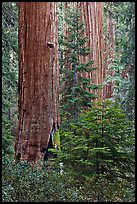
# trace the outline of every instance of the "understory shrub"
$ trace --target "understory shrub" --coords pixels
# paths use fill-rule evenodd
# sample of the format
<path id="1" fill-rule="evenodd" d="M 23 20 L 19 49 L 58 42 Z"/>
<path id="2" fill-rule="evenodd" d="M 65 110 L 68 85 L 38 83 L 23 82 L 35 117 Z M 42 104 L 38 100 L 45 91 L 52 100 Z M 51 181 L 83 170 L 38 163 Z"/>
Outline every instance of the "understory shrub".
<path id="1" fill-rule="evenodd" d="M 92 103 L 91 110 L 89 111 L 85 111 L 71 122 L 66 129 L 60 129 L 61 142 L 61 149 L 58 153 L 58 158 L 50 159 L 46 166 L 41 160 L 36 164 L 30 164 L 25 161 L 21 163 L 17 163 L 9 157 L 3 155 L 2 165 L 3 163 L 2 178 L 2 196 L 3 202 L 135 202 L 134 171 L 134 127 L 126 118 L 124 113 L 117 105 L 110 102 L 109 100 L 103 103 L 97 102 L 99 103 Z M 59 168 L 59 162 L 63 162 L 63 171 L 61 174 Z"/>
<path id="2" fill-rule="evenodd" d="M 58 171 L 54 170 L 46 170 L 42 163 L 34 165 L 31 165 L 26 162 L 21 163 L 16 163 L 13 161 L 7 159 L 3 159 L 3 165 L 2 186 L 2 198 L 3 202 L 51 202 L 49 201 L 56 202 L 65 202 L 70 201 L 75 202 L 78 198 L 78 190 L 75 188 L 70 186 L 69 183 L 69 179 L 66 177 L 68 176 L 60 175 Z"/>
<path id="3" fill-rule="evenodd" d="M 103 202 L 101 201 L 108 202 L 135 202 L 134 187 L 134 182 L 131 183 L 125 180 L 121 179 L 113 182 L 108 182 L 107 178 L 99 177 L 93 177 L 89 179 L 85 179 L 82 183 L 81 180 L 76 178 L 68 172 L 64 172 L 61 176 L 58 171 L 52 169 L 48 170 L 44 169 L 43 165 L 31 165 L 26 162 L 20 164 L 10 160 L 4 158 L 3 162 L 2 189 L 2 202 Z"/>

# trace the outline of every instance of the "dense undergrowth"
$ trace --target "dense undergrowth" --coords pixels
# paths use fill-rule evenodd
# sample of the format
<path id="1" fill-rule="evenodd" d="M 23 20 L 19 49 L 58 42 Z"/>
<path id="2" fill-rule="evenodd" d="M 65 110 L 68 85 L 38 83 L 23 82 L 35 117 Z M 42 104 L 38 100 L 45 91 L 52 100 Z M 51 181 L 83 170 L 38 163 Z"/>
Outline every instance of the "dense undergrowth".
<path id="1" fill-rule="evenodd" d="M 51 150 L 58 153 L 58 157 L 49 159 L 46 163 L 40 161 L 36 164 L 31 164 L 25 161 L 17 164 L 11 157 L 4 153 L 2 162 L 3 166 L 2 187 L 3 192 L 2 193 L 3 202 L 82 202 L 135 202 L 134 171 L 134 149 L 132 149 L 134 142 L 134 128 L 131 123 L 131 122 L 126 119 L 125 114 L 118 105 L 110 101 L 106 101 L 103 103 L 99 102 L 93 103 L 90 111 L 84 111 L 78 118 L 73 121 L 66 127 L 65 125 L 61 127 L 60 132 L 62 140 L 61 151 Z M 59 166 L 62 161 L 63 167 Z M 99 147 L 95 147 L 97 143 Z"/>
<path id="2" fill-rule="evenodd" d="M 90 179 L 86 180 L 81 183 L 81 179 L 74 179 L 72 175 L 65 171 L 62 175 L 56 169 L 52 170 L 46 170 L 42 164 L 42 162 L 36 165 L 32 166 L 25 162 L 21 164 L 17 163 L 10 159 L 3 159 L 3 175 L 2 180 L 3 184 L 2 191 L 2 201 L 5 202 L 66 202 L 95 202 L 99 201 L 110 202 L 134 202 L 134 183 L 128 183 L 127 181 L 120 179 L 116 181 L 112 182 L 108 182 L 105 178 L 94 177 Z"/>

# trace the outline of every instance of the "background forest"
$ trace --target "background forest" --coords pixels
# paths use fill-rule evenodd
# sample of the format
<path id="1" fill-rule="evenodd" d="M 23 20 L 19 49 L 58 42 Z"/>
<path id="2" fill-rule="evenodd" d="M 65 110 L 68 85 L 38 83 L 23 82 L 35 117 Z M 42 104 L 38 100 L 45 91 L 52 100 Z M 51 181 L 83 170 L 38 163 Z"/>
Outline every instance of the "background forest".
<path id="1" fill-rule="evenodd" d="M 18 28 L 18 6 L 16 2 L 3 2 L 2 5 L 2 201 L 5 202 L 96 202 L 135 202 L 135 144 L 134 140 L 135 100 L 135 2 L 104 2 L 104 41 L 107 42 L 108 33 L 107 28 L 108 12 L 115 24 L 115 31 L 114 35 L 115 41 L 111 51 L 115 53 L 115 57 L 109 56 L 108 60 L 107 49 L 102 51 L 106 57 L 103 64 L 108 66 L 107 73 L 102 84 L 98 84 L 93 79 L 92 84 L 88 76 L 93 76 L 97 68 L 93 66 L 94 62 L 93 60 L 84 61 L 93 50 L 88 45 L 89 36 L 85 36 L 84 24 L 81 20 L 81 15 L 79 11 L 73 8 L 63 10 L 63 2 L 58 2 L 58 50 L 60 73 L 60 109 L 61 124 L 59 130 L 55 133 L 57 149 L 51 149 L 51 152 L 57 155 L 57 158 L 52 158 L 45 162 L 39 160 L 37 165 L 32 165 L 26 161 L 21 163 L 15 161 L 15 151 L 14 146 L 18 132 Z M 104 100 L 100 100 L 100 90 L 108 90 L 109 84 L 113 84 L 110 95 Z M 69 31 L 64 32 L 64 21 Z"/>

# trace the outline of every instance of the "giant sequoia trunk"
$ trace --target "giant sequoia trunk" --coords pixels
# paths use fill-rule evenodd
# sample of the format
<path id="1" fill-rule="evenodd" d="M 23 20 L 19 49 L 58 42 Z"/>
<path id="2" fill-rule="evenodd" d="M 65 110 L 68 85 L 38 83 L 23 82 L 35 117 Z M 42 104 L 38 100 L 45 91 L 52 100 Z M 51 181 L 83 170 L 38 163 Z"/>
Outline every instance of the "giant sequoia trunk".
<path id="1" fill-rule="evenodd" d="M 98 68 L 90 73 L 84 73 L 84 77 L 92 79 L 91 80 L 91 84 L 93 83 L 98 84 L 102 84 L 105 79 L 106 75 L 112 75 L 115 73 L 108 71 L 108 66 L 110 62 L 110 58 L 114 58 L 114 52 L 115 30 L 115 26 L 112 20 L 111 16 L 109 12 L 107 14 L 107 39 L 105 44 L 104 39 L 104 2 L 65 2 L 63 3 L 63 7 L 64 11 L 67 8 L 75 7 L 79 8 L 82 14 L 82 21 L 84 22 L 85 28 L 85 36 L 89 37 L 89 42 L 87 43 L 87 47 L 90 47 L 92 51 L 89 55 L 85 57 L 81 57 L 81 62 L 85 62 L 91 60 L 95 61 L 94 62 L 93 67 L 94 67 Z M 113 85 L 114 84 L 110 83 L 102 89 L 100 89 L 94 92 L 98 95 L 98 100 L 103 100 L 101 99 L 112 97 L 112 89 Z M 64 23 L 63 33 L 65 33 L 65 25 Z M 104 53 L 104 49 L 106 49 L 106 53 Z"/>
<path id="2" fill-rule="evenodd" d="M 90 73 L 84 73 L 83 76 L 91 79 L 91 83 L 97 84 L 101 84 L 104 80 L 105 76 L 104 73 L 104 3 L 102 2 L 65 2 L 63 6 L 63 9 L 74 7 L 78 7 L 82 14 L 82 21 L 84 22 L 85 28 L 85 34 L 89 39 L 88 44 L 87 42 L 87 47 L 90 47 L 92 51 L 89 55 L 85 57 L 81 57 L 80 61 L 83 63 L 93 60 L 94 62 L 93 67 L 94 67 L 98 68 Z M 94 92 L 98 95 L 98 99 L 103 99 L 103 89 L 101 89 Z"/>
<path id="3" fill-rule="evenodd" d="M 80 2 L 78 6 L 79 6 L 83 15 L 82 14 L 84 23 L 85 21 L 86 36 L 90 37 L 89 38 L 89 41 L 87 46 L 91 48 L 92 52 L 88 55 L 86 60 L 93 60 L 93 67 L 96 67 L 97 69 L 88 74 L 87 77 L 91 79 L 91 84 L 94 83 L 98 85 L 101 84 L 104 80 L 104 74 L 103 76 L 104 70 L 104 3 L 102 2 Z M 95 93 L 98 95 L 98 100 L 104 99 L 103 98 L 103 91 L 102 89 L 98 89 Z"/>
<path id="4" fill-rule="evenodd" d="M 58 102 L 59 88 L 58 53 L 57 55 L 58 46 L 57 17 L 57 3 L 53 2 L 18 2 L 19 10 L 19 26 L 18 30 L 19 36 L 18 40 L 19 52 L 19 99 L 18 103 L 19 109 L 19 117 L 18 134 L 15 146 L 16 155 L 16 159 L 32 161 L 36 161 L 44 156 L 44 151 L 43 150 L 47 147 L 52 129 L 58 128 L 59 124 Z"/>

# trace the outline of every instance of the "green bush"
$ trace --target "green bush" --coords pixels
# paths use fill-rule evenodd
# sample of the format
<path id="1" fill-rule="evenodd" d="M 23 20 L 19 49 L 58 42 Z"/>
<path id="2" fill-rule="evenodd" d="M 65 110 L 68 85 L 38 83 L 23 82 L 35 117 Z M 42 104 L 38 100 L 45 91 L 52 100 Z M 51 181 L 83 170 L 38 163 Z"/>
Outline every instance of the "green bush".
<path id="1" fill-rule="evenodd" d="M 15 163 L 15 162 L 8 159 L 3 159 L 3 175 L 2 179 L 3 183 L 2 188 L 2 196 L 3 202 L 51 202 L 49 201 L 55 202 L 59 202 L 64 201 L 62 202 L 70 201 L 75 202 L 78 198 L 78 190 L 70 185 L 69 185 L 67 176 L 60 175 L 58 171 L 54 170 L 46 170 L 42 164 L 42 163 L 35 165 L 31 165 L 26 162 L 21 163 Z"/>
<path id="2" fill-rule="evenodd" d="M 135 201 L 134 186 L 122 179 L 116 180 L 112 182 L 107 180 L 106 178 L 101 176 L 102 177 L 95 177 L 91 179 L 86 180 L 80 189 L 79 196 L 79 200 L 81 200 L 84 202 L 133 202 Z"/>
<path id="3" fill-rule="evenodd" d="M 3 166 L 2 177 L 2 196 L 3 202 L 103 202 L 134 202 L 135 195 L 134 194 L 134 151 L 132 148 L 134 144 L 134 126 L 126 119 L 125 114 L 119 107 L 120 106 L 114 104 L 109 101 L 104 102 L 92 103 L 91 111 L 85 111 L 81 114 L 64 129 L 60 128 L 61 143 L 61 151 L 58 151 L 58 157 L 48 161 L 48 167 L 41 161 L 35 165 L 30 164 L 25 161 L 21 163 L 16 163 L 11 157 L 4 153 L 2 162 Z M 59 167 L 59 162 L 63 162 L 63 174 L 60 174 Z"/>
<path id="4" fill-rule="evenodd" d="M 46 170 L 42 163 L 35 165 L 31 165 L 26 162 L 20 164 L 10 160 L 6 158 L 3 159 L 2 194 L 2 201 L 5 202 L 95 202 L 99 201 L 114 202 L 123 201 L 127 202 L 129 201 L 134 202 L 134 185 L 129 183 L 124 180 L 119 180 L 112 182 L 108 182 L 107 178 L 101 177 L 93 177 L 89 179 L 85 179 L 82 183 L 80 179 L 75 178 L 68 172 L 63 172 L 63 175 L 60 175 L 58 171 L 54 167 L 54 170 L 50 169 L 51 170 Z"/>

